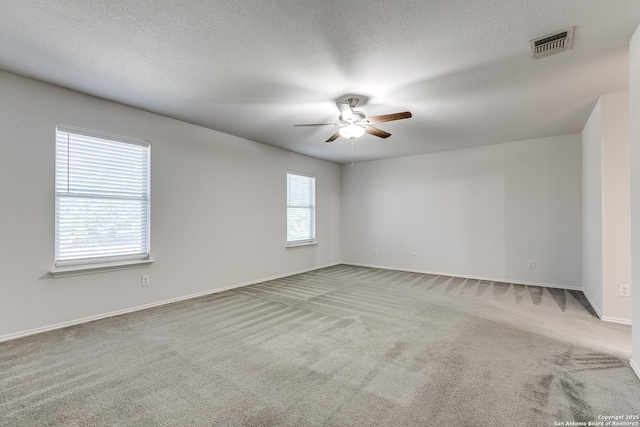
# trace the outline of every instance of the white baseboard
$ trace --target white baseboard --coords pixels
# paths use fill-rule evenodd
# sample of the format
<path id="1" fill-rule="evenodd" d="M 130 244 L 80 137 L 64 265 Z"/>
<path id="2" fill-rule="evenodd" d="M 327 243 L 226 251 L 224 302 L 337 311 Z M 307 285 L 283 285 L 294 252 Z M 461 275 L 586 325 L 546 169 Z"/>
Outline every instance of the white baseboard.
<path id="1" fill-rule="evenodd" d="M 422 270 L 418 270 L 385 266 L 365 264 L 349 262 L 342 262 L 342 264 L 365 267 L 384 269 L 419 273 L 457 277 L 472 279 L 491 281 L 509 283 L 532 286 L 571 290 L 583 291 L 581 286 L 560 285 L 545 283 L 521 281 L 515 280 L 494 278 L 473 276 L 462 274 Z"/>
<path id="2" fill-rule="evenodd" d="M 639 367 L 633 359 L 630 360 L 630 365 L 633 370 L 640 380 L 640 365 Z"/>
<path id="3" fill-rule="evenodd" d="M 632 325 L 632 321 L 628 319 L 622 319 L 605 316 L 604 316 L 600 318 L 602 319 L 601 320 L 606 322 L 622 324 L 631 326 Z"/>
<path id="4" fill-rule="evenodd" d="M 342 264 L 365 267 L 403 271 L 413 272 L 417 273 L 439 275 L 465 278 L 470 279 L 492 281 L 532 286 L 570 290 L 575 290 L 583 292 L 589 303 L 596 313 L 600 320 L 608 322 L 628 325 L 632 325 L 631 320 L 603 316 L 601 312 L 586 291 L 582 287 L 561 285 L 536 282 L 516 281 L 505 279 L 472 276 L 461 274 L 410 269 L 376 265 L 365 264 L 349 262 L 343 262 Z"/>
<path id="5" fill-rule="evenodd" d="M 342 264 L 356 266 L 403 271 L 425 274 L 431 274 L 510 283 L 543 287 L 582 291 L 600 319 L 609 322 L 631 325 L 631 320 L 604 317 L 585 290 L 579 287 L 567 286 L 534 282 L 516 281 L 502 279 L 472 276 L 460 274 L 398 268 L 386 266 L 364 264 L 349 262 L 337 262 L 311 268 L 227 286 L 147 304 L 100 314 L 70 321 L 0 336 L 0 342 L 7 341 L 62 328 L 129 313 L 190 299 L 221 292 L 254 284 L 290 276 Z M 632 360 L 632 366 L 637 373 L 640 371 Z"/>
<path id="6" fill-rule="evenodd" d="M 622 324 L 628 325 L 632 325 L 632 321 L 628 319 L 622 319 L 603 316 L 601 312 L 583 287 L 552 284 L 547 283 L 520 281 L 516 281 L 504 279 L 472 276 L 461 274 L 410 269 L 376 265 L 347 262 L 343 262 L 342 264 L 365 267 L 403 271 L 413 272 L 417 273 L 449 276 L 480 280 L 493 281 L 541 287 L 570 290 L 575 290 L 583 292 L 589 303 L 596 313 L 599 319 L 606 322 Z"/>
<path id="7" fill-rule="evenodd" d="M 342 263 L 338 262 L 311 268 L 260 279 L 250 281 L 187 295 L 124 309 L 78 319 L 47 326 L 5 335 L 0 337 L 0 342 L 12 340 L 53 330 L 65 328 L 71 326 L 111 317 L 138 311 L 186 300 L 221 292 L 250 285 L 308 272 L 341 264 Z"/>
<path id="8" fill-rule="evenodd" d="M 632 325 L 632 321 L 629 319 L 623 319 L 607 316 L 603 316 L 601 311 L 599 309 L 594 303 L 592 299 L 586 290 L 582 289 L 583 293 L 594 310 L 600 319 L 601 320 L 607 322 L 628 325 Z"/>
<path id="9" fill-rule="evenodd" d="M 594 303 L 592 299 L 585 289 L 583 287 L 582 291 L 589 303 L 596 313 L 598 317 L 602 320 L 604 320 L 603 317 L 603 316 L 599 308 Z"/>

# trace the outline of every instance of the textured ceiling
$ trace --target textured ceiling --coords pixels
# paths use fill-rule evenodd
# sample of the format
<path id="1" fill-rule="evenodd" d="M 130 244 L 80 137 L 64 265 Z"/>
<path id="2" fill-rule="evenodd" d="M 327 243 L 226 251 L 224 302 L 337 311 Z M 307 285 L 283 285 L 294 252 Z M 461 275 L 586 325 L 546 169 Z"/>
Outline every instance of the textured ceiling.
<path id="1" fill-rule="evenodd" d="M 301 0 L 226 1 L 166 0 L 0 0 L 0 69 L 19 74 L 278 147 L 342 163 L 351 161 L 351 143 L 342 137 L 331 143 L 323 142 L 336 130 L 330 127 L 294 128 L 293 123 L 335 122 L 339 113 L 334 103 L 346 94 L 361 94 L 369 99 L 361 109 L 369 116 L 411 110 L 414 118 L 377 125 L 393 135 L 385 140 L 367 134 L 354 142 L 356 161 L 402 156 L 577 132 L 581 130 L 597 98 L 603 94 L 628 89 L 628 42 L 640 22 L 640 0 L 543 0 L 431 1 L 375 0 L 371 1 Z M 561 54 L 531 61 L 528 40 L 576 25 L 574 49 Z"/>

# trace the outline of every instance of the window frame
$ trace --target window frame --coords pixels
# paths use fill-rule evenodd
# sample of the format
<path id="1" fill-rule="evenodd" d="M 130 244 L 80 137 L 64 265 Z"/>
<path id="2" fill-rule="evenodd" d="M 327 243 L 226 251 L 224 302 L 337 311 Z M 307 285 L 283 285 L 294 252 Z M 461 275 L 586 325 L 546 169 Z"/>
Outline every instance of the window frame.
<path id="1" fill-rule="evenodd" d="M 150 265 L 155 261 L 151 259 L 151 144 L 147 141 L 66 125 L 60 124 L 55 127 L 54 173 L 55 216 L 54 257 L 54 269 L 50 271 L 54 278 L 71 275 L 95 273 L 103 271 L 143 267 Z M 143 252 L 136 252 L 96 257 L 85 256 L 74 259 L 60 258 L 59 219 L 59 206 L 60 200 L 66 197 L 74 197 L 73 194 L 59 192 L 59 164 L 58 153 L 59 147 L 58 140 L 60 133 L 64 133 L 83 137 L 103 139 L 112 143 L 142 146 L 146 148 L 146 172 L 139 176 L 142 178 L 146 177 L 146 186 L 140 196 L 117 196 L 102 194 L 97 191 L 84 191 L 76 194 L 75 197 L 86 197 L 93 200 L 123 200 L 140 201 L 146 205 L 146 216 L 143 220 L 147 225 L 140 230 L 147 235 L 140 234 L 141 241 L 147 244 L 142 246 Z"/>
<path id="2" fill-rule="evenodd" d="M 313 245 L 317 245 L 316 226 L 316 176 L 313 174 L 291 170 L 287 170 L 286 207 L 286 248 Z M 295 240 L 289 240 L 289 208 L 293 207 L 298 208 L 308 208 L 311 212 L 311 223 L 309 231 L 311 235 L 311 239 Z M 312 199 L 310 205 L 289 205 L 289 176 L 293 175 L 312 179 Z"/>

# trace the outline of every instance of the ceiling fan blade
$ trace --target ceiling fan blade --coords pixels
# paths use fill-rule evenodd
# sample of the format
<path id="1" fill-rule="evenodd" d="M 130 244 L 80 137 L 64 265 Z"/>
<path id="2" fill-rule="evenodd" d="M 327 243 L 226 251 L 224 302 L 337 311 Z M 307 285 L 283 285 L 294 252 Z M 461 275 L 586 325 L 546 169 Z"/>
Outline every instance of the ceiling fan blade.
<path id="1" fill-rule="evenodd" d="M 330 138 L 326 140 L 327 143 L 336 140 L 340 135 L 339 131 L 335 133 L 330 137 Z"/>
<path id="2" fill-rule="evenodd" d="M 374 124 L 391 121 L 409 118 L 413 117 L 411 113 L 407 111 L 407 112 L 396 113 L 392 114 L 384 115 L 369 117 L 365 120 L 370 124 Z"/>
<path id="3" fill-rule="evenodd" d="M 391 134 L 374 127 L 370 126 L 367 126 L 364 128 L 366 133 L 383 138 L 387 138 L 392 135 Z"/>
<path id="4" fill-rule="evenodd" d="M 316 124 L 296 124 L 292 125 L 295 127 L 312 126 L 338 126 L 338 124 L 334 123 L 320 123 Z"/>
<path id="5" fill-rule="evenodd" d="M 352 109 L 350 105 L 345 102 L 336 102 L 336 104 L 340 112 L 342 119 L 350 121 L 354 121 L 354 117 Z"/>

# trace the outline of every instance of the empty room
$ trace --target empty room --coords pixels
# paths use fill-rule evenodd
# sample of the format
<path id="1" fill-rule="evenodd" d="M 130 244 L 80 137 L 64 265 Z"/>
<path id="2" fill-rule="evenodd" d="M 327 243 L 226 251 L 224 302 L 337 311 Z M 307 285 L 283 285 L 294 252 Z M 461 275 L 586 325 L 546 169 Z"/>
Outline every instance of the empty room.
<path id="1" fill-rule="evenodd" d="M 357 1 L 336 1 L 0 0 L 0 426 L 640 426 L 640 4 L 637 0 Z"/>

